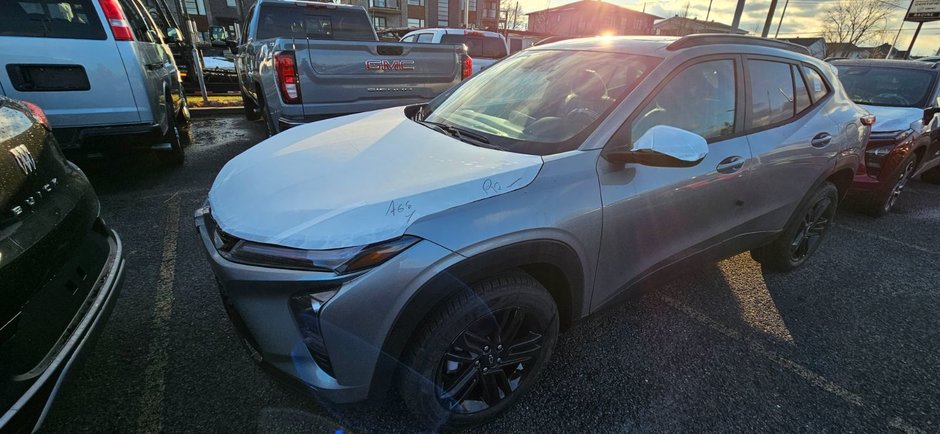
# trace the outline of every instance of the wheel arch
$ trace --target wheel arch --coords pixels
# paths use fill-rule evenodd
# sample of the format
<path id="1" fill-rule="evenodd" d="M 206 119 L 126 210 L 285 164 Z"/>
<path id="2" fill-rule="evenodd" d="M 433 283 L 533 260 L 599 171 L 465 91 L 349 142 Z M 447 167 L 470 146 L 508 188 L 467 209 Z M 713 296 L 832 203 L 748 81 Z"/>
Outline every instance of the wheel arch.
<path id="1" fill-rule="evenodd" d="M 584 299 L 584 271 L 578 255 L 569 245 L 553 240 L 534 240 L 507 245 L 469 257 L 439 273 L 419 288 L 398 314 L 383 345 L 380 359 L 373 376 L 370 394 L 387 393 L 394 380 L 401 357 L 415 333 L 427 318 L 428 314 L 454 295 L 471 284 L 484 278 L 519 268 L 533 277 L 547 290 L 554 300 L 559 311 L 559 323 L 562 330 L 568 329 L 580 315 Z"/>

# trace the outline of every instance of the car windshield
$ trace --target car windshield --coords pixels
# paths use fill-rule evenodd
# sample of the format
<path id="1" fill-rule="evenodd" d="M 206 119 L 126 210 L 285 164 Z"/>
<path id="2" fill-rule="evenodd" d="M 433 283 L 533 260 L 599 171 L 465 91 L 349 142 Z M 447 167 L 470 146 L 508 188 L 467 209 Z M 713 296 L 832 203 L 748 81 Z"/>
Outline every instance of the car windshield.
<path id="1" fill-rule="evenodd" d="M 536 50 L 521 53 L 497 64 L 460 86 L 431 102 L 425 120 L 448 125 L 483 136 L 494 146 L 514 152 L 547 155 L 575 149 L 619 101 L 623 100 L 658 62 L 657 58 L 617 53 L 559 50 Z"/>
<path id="2" fill-rule="evenodd" d="M 462 34 L 447 34 L 442 36 L 441 43 L 446 44 L 463 44 L 467 46 L 468 54 L 473 58 L 501 59 L 507 55 L 505 43 L 498 37 L 486 37 Z"/>
<path id="3" fill-rule="evenodd" d="M 904 107 L 922 107 L 926 106 L 934 79 L 934 72 L 913 69 L 861 66 L 838 66 L 839 76 L 844 87 L 850 98 L 856 103 L 870 105 Z"/>

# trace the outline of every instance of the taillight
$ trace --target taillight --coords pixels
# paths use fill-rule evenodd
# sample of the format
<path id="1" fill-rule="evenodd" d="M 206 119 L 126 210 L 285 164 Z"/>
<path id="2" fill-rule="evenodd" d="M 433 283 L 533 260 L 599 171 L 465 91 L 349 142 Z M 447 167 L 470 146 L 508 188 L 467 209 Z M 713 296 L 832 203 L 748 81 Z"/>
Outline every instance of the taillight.
<path id="1" fill-rule="evenodd" d="M 865 116 L 862 116 L 860 119 L 861 123 L 866 126 L 871 126 L 875 124 L 876 120 L 876 116 L 871 114 Z"/>
<path id="2" fill-rule="evenodd" d="M 36 105 L 32 103 L 25 101 L 21 101 L 25 106 L 29 108 L 31 114 L 35 117 L 38 122 L 44 126 L 48 130 L 52 130 L 48 119 L 43 110 Z"/>
<path id="3" fill-rule="evenodd" d="M 295 56 L 293 51 L 281 51 L 274 54 L 275 69 L 278 85 L 282 98 L 285 103 L 301 103 L 301 95 L 299 82 L 299 78 L 297 72 Z"/>
<path id="4" fill-rule="evenodd" d="M 98 0 L 112 31 L 115 41 L 133 41 L 133 34 L 131 28 L 122 8 L 117 0 Z"/>
<path id="5" fill-rule="evenodd" d="M 469 55 L 465 55 L 463 60 L 462 67 L 462 80 L 466 79 L 472 75 L 473 71 L 473 64 L 472 59 Z"/>

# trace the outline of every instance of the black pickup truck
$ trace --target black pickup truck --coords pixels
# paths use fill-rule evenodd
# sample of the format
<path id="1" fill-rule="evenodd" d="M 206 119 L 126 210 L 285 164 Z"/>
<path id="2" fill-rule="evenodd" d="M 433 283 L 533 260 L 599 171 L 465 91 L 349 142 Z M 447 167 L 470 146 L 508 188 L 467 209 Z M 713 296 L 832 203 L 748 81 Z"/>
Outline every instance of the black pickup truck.
<path id="1" fill-rule="evenodd" d="M 82 171 L 64 158 L 55 141 L 43 111 L 35 105 L 0 97 L 0 432 L 31 432 L 38 428 L 63 384 L 106 321 L 117 298 L 122 280 L 124 264 L 121 241 L 99 216 L 100 206 L 96 195 Z"/>

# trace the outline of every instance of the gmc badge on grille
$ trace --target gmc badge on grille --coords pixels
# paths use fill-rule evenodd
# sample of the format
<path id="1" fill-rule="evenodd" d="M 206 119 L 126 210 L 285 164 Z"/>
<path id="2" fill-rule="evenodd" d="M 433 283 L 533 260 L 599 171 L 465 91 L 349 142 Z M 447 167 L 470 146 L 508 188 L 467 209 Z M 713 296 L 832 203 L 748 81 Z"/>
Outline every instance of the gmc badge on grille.
<path id="1" fill-rule="evenodd" d="M 365 66 L 366 70 L 373 71 L 384 71 L 388 70 L 401 71 L 411 71 L 415 70 L 415 60 L 365 60 Z"/>

